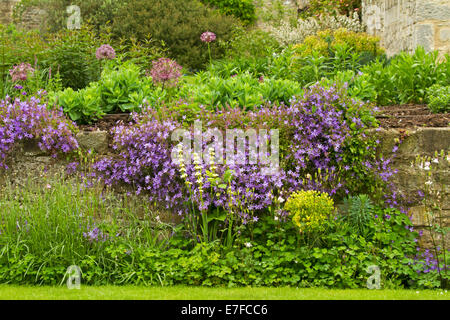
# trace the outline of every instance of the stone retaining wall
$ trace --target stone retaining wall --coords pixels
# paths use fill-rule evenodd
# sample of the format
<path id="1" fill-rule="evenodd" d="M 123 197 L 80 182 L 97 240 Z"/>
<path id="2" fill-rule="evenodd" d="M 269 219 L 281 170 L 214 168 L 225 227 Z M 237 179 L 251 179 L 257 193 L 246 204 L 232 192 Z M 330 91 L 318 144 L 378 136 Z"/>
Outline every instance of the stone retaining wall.
<path id="1" fill-rule="evenodd" d="M 436 151 L 444 150 L 449 156 L 450 148 L 450 127 L 445 128 L 422 128 L 411 130 L 382 129 L 373 133 L 377 135 L 380 141 L 380 146 L 379 150 L 384 156 L 388 157 L 392 155 L 392 150 L 398 139 L 402 140 L 393 163 L 393 167 L 399 170 L 394 180 L 402 194 L 417 200 L 412 202 L 409 212 L 416 228 L 426 229 L 425 208 L 418 199 L 417 192 L 424 188 L 425 182 L 429 180 L 436 185 L 446 186 L 446 191 L 442 194 L 443 198 L 442 212 L 447 226 L 450 225 L 450 199 L 449 195 L 450 175 L 450 163 L 448 159 L 439 163 L 438 168 L 430 178 L 426 177 L 427 172 L 411 165 L 418 155 L 433 157 Z M 3 179 L 15 179 L 22 180 L 31 176 L 39 177 L 43 169 L 56 172 L 64 170 L 66 162 L 59 160 L 57 161 L 41 151 L 33 140 L 18 145 L 10 163 L 10 167 Z M 76 135 L 82 149 L 87 150 L 91 149 L 97 154 L 104 155 L 110 152 L 109 143 L 111 138 L 107 132 L 101 131 L 81 132 Z M 425 231 L 420 243 L 427 247 L 431 244 L 429 232 Z M 450 245 L 450 234 L 446 240 Z"/>
<path id="2" fill-rule="evenodd" d="M 443 219 L 446 226 L 450 226 L 450 161 L 449 157 L 450 153 L 450 127 L 445 128 L 421 128 L 414 130 L 397 130 L 393 129 L 376 131 L 376 135 L 380 138 L 380 152 L 384 155 L 392 155 L 392 150 L 397 141 L 402 140 L 396 153 L 393 161 L 393 165 L 398 171 L 394 178 L 394 182 L 398 187 L 400 192 L 411 200 L 409 213 L 416 228 L 424 230 L 424 235 L 421 240 L 423 246 L 428 247 L 431 245 L 430 233 L 426 228 L 428 220 L 426 214 L 430 210 L 421 203 L 418 191 L 426 188 L 428 182 L 428 188 L 440 191 L 441 205 Z M 431 158 L 430 164 L 431 170 L 427 170 L 428 166 L 420 167 L 416 161 L 416 156 L 426 156 Z M 444 160 L 434 164 L 433 159 L 437 159 L 435 153 L 444 150 Z M 447 234 L 446 243 L 450 244 L 450 234 Z M 430 202 L 438 199 L 428 198 Z"/>

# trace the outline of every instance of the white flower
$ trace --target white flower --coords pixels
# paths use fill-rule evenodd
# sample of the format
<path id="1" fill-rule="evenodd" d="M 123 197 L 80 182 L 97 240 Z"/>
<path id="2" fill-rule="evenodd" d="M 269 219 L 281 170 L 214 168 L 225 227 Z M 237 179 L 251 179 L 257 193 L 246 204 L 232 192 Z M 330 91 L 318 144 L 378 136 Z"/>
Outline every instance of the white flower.
<path id="1" fill-rule="evenodd" d="M 279 202 L 282 203 L 286 200 L 280 196 L 278 199 Z"/>
<path id="2" fill-rule="evenodd" d="M 432 162 L 438 164 L 439 162 L 437 158 L 436 158 L 432 160 Z"/>
<path id="3" fill-rule="evenodd" d="M 276 215 L 274 218 L 275 221 L 278 221 L 279 219 L 278 215 L 277 217 Z"/>
<path id="4" fill-rule="evenodd" d="M 432 185 L 433 182 L 430 180 L 424 183 L 427 185 Z"/>
<path id="5" fill-rule="evenodd" d="M 245 243 L 245 246 L 248 248 L 252 247 L 252 244 L 250 242 L 246 242 L 248 243 Z"/>
<path id="6" fill-rule="evenodd" d="M 426 170 L 430 170 L 430 161 L 429 163 L 428 161 L 424 163 L 424 168 L 422 169 Z"/>

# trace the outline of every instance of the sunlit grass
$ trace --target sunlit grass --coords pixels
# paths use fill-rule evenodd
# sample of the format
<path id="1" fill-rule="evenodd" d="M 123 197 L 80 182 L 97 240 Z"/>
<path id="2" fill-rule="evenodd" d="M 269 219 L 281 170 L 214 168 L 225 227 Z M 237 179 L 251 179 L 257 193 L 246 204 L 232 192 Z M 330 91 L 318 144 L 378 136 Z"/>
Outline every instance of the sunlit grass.
<path id="1" fill-rule="evenodd" d="M 219 288 L 185 287 L 180 286 L 168 287 L 110 286 L 94 287 L 81 285 L 81 289 L 69 289 L 65 286 L 59 287 L 35 287 L 0 285 L 0 300 L 20 300 L 24 299 L 49 300 L 87 300 L 91 299 L 102 300 L 226 300 L 450 300 L 450 293 L 442 290 L 376 290 L 360 289 L 344 290 L 315 288 L 301 289 L 287 287 L 283 288 Z"/>

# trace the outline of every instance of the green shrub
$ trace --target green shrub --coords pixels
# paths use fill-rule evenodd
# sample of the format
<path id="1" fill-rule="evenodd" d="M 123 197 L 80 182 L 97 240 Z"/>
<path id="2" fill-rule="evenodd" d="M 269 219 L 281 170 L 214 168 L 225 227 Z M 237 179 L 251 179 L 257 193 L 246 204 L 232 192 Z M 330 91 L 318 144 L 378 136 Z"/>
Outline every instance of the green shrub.
<path id="1" fill-rule="evenodd" d="M 382 105 L 413 103 L 423 103 L 426 101 L 427 89 L 435 84 L 449 85 L 450 71 L 450 56 L 446 55 L 443 62 L 439 60 L 437 51 L 427 53 L 423 47 L 418 47 L 413 55 L 403 52 L 392 58 L 387 62 L 377 61 L 362 68 L 362 72 L 368 74 L 369 80 L 375 87 L 378 94 L 377 102 Z"/>
<path id="2" fill-rule="evenodd" d="M 374 215 L 373 211 L 374 207 L 372 202 L 370 198 L 366 195 L 359 195 L 344 199 L 344 207 L 346 212 L 345 219 L 349 224 L 350 227 L 358 234 L 362 236 L 367 236 L 370 231 L 370 225 L 374 219 Z"/>
<path id="3" fill-rule="evenodd" d="M 72 120 L 83 123 L 93 121 L 102 116 L 110 113 L 139 111 L 140 106 L 144 100 L 154 105 L 167 97 L 170 89 L 164 90 L 154 85 L 151 79 L 144 76 L 142 68 L 130 62 L 123 63 L 116 66 L 113 61 L 110 65 L 106 66 L 99 81 L 90 83 L 88 87 L 75 91 L 69 87 L 63 91 L 50 93 L 50 98 L 51 104 L 61 106 Z"/>
<path id="4" fill-rule="evenodd" d="M 338 1 L 334 0 L 310 0 L 307 5 L 306 10 L 304 10 L 299 14 L 303 17 L 309 17 L 314 16 L 320 14 L 332 14 L 338 12 L 342 14 L 349 15 L 352 13 L 361 9 L 361 0 L 342 0 Z"/>
<path id="5" fill-rule="evenodd" d="M 437 113 L 441 112 L 445 113 L 450 111 L 450 86 L 443 86 L 436 84 L 427 89 L 427 93 L 428 107 L 432 112 Z"/>
<path id="6" fill-rule="evenodd" d="M 298 55 L 303 56 L 310 55 L 314 50 L 325 56 L 329 56 L 336 48 L 336 47 L 345 45 L 350 48 L 353 52 L 364 53 L 362 52 L 370 53 L 375 57 L 384 54 L 384 49 L 379 46 L 380 39 L 365 33 L 349 31 L 343 27 L 337 30 L 330 30 L 320 31 L 314 36 L 307 37 L 302 44 L 295 45 L 294 49 Z"/>
<path id="7" fill-rule="evenodd" d="M 191 101 L 193 106 L 198 106 L 203 105 L 212 110 L 222 109 L 228 106 L 235 107 L 239 107 L 250 110 L 269 101 L 274 102 L 281 102 L 288 104 L 290 99 L 294 96 L 301 95 L 303 92 L 302 86 L 294 81 L 269 78 L 264 78 L 259 79 L 248 73 L 239 74 L 227 79 L 211 75 L 210 73 L 207 72 L 198 74 L 194 77 L 186 79 L 186 83 L 181 87 L 178 97 Z"/>
<path id="8" fill-rule="evenodd" d="M 203 3 L 210 4 L 219 9 L 219 11 L 227 15 L 232 15 L 242 20 L 245 24 L 249 24 L 253 23 L 256 19 L 255 6 L 252 0 L 201 0 Z"/>
<path id="9" fill-rule="evenodd" d="M 280 46 L 274 37 L 269 34 L 269 33 L 259 29 L 247 29 L 240 27 L 236 27 L 233 32 L 231 40 L 226 43 L 222 42 L 223 46 L 226 51 L 226 58 L 233 59 L 255 59 L 271 57 L 275 52 L 279 52 L 281 50 Z"/>
<path id="10" fill-rule="evenodd" d="M 112 21 L 117 11 L 124 2 L 120 0 L 21 0 L 16 6 L 14 12 L 15 20 L 20 21 L 21 18 L 26 9 L 32 6 L 38 7 L 46 11 L 46 16 L 44 21 L 44 26 L 46 30 L 52 33 L 60 31 L 67 28 L 67 23 L 69 15 L 66 10 L 68 6 L 75 5 L 80 8 L 82 25 L 89 24 L 93 25 L 96 31 L 100 32 L 107 23 Z"/>
<path id="11" fill-rule="evenodd" d="M 301 233 L 307 233 L 320 231 L 324 231 L 325 221 L 334 215 L 334 203 L 327 193 L 323 193 L 312 190 L 308 191 L 301 191 L 292 193 L 286 202 L 284 209 L 289 212 L 293 222 L 297 227 Z"/>
<path id="12" fill-rule="evenodd" d="M 112 29 L 114 37 L 135 37 L 140 40 L 151 34 L 153 39 L 165 41 L 171 57 L 176 59 L 178 63 L 185 67 L 196 69 L 202 68 L 209 60 L 207 46 L 200 39 L 201 34 L 206 31 L 215 32 L 218 41 L 228 41 L 231 37 L 234 27 L 240 24 L 238 20 L 232 17 L 220 15 L 217 11 L 212 10 L 197 1 L 185 0 L 130 0 L 118 10 L 112 23 Z M 213 42 L 211 48 L 213 58 L 219 58 L 224 55 L 225 50 Z"/>

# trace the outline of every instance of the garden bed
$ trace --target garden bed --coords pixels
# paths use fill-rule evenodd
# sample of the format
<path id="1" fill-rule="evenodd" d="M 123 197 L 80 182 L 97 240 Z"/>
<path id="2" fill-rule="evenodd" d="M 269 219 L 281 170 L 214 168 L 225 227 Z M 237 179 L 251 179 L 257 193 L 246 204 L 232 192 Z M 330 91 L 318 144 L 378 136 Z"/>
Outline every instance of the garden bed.
<path id="1" fill-rule="evenodd" d="M 379 121 L 382 128 L 401 128 L 428 127 L 432 128 L 441 127 L 448 127 L 450 123 L 450 115 L 445 113 L 432 113 L 425 104 L 407 104 L 405 105 L 396 105 L 380 107 L 380 114 L 376 117 Z M 90 124 L 79 125 L 81 131 L 109 131 L 114 127 L 122 124 L 126 124 L 131 122 L 130 114 L 122 113 L 124 114 L 110 114 L 106 115 L 101 119 Z"/>
<path id="2" fill-rule="evenodd" d="M 432 113 L 426 105 L 420 104 L 409 104 L 405 105 L 396 105 L 381 107 L 380 110 L 380 115 L 376 116 L 380 123 L 381 127 L 386 128 L 401 128 L 424 127 L 447 127 L 450 123 L 450 115 L 443 113 Z"/>

